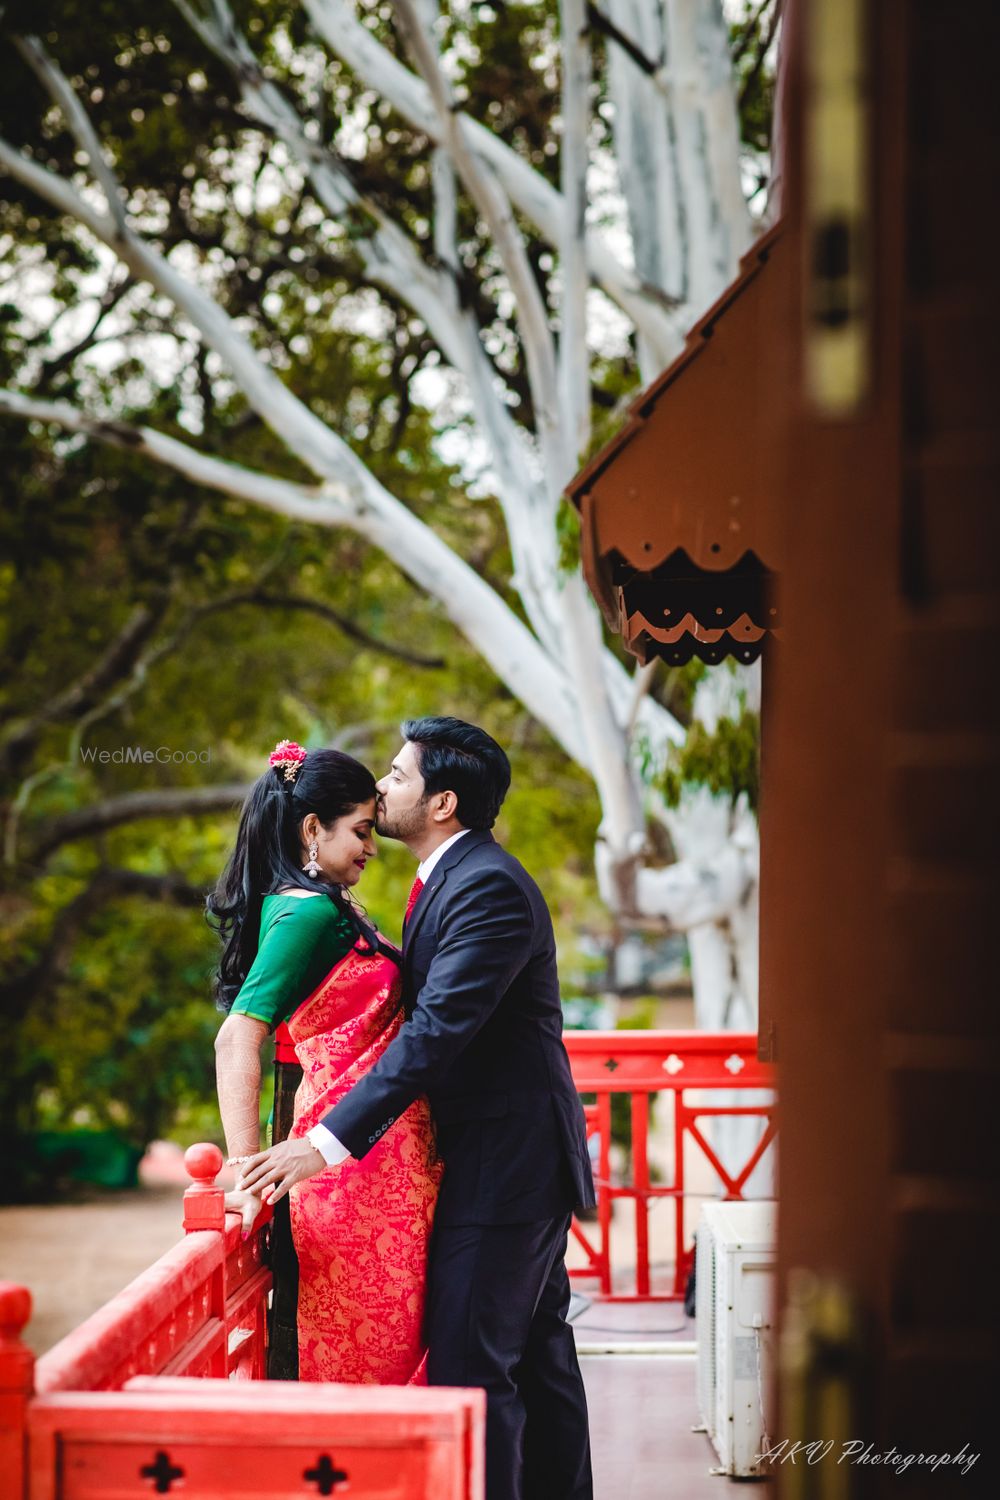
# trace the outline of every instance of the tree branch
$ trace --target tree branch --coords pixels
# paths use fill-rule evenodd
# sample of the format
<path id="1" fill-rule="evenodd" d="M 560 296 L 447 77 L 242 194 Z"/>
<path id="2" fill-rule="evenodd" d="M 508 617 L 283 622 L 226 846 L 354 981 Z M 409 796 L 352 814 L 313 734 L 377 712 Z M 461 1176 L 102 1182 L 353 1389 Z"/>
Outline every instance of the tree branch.
<path id="1" fill-rule="evenodd" d="M 114 897 L 140 896 L 184 907 L 197 908 L 203 905 L 206 892 L 176 875 L 155 875 L 129 869 L 108 867 L 99 870 L 84 889 L 55 915 L 49 939 L 38 956 L 31 964 L 0 981 L 0 1016 L 8 1026 L 17 1025 L 31 1007 L 42 1006 L 53 988 L 64 976 L 72 958 L 76 939 L 93 913 Z"/>
<path id="2" fill-rule="evenodd" d="M 548 659 L 503 601 L 447 545 L 388 492 L 347 444 L 307 408 L 262 360 L 222 307 L 200 288 L 182 278 L 170 262 L 130 228 L 121 234 L 61 179 L 0 140 L 0 160 L 14 176 L 60 210 L 78 218 L 111 248 L 133 271 L 173 301 L 232 370 L 249 402 L 286 446 L 324 480 L 323 499 L 339 501 L 342 508 L 337 520 L 368 536 L 447 609 L 451 617 L 503 680 L 509 681 L 510 659 L 504 648 L 512 648 L 519 694 L 562 744 L 569 748 L 568 729 L 574 719 L 574 702 L 567 682 L 551 682 L 558 658 Z M 556 716 L 539 679 L 548 676 L 563 712 Z M 46 73 L 59 76 L 54 63 L 46 57 Z M 332 523 L 315 511 L 310 519 Z"/>
<path id="3" fill-rule="evenodd" d="M 670 0 L 671 56 L 669 67 L 675 98 L 678 161 L 691 232 L 688 274 L 689 294 L 696 316 L 701 314 L 736 273 L 740 256 L 748 249 L 752 238 L 749 212 L 743 190 L 740 168 L 739 129 L 728 29 L 720 5 L 693 6 L 681 0 Z"/>
<path id="4" fill-rule="evenodd" d="M 551 501 L 553 509 L 571 472 L 561 473 L 565 456 L 559 451 L 560 426 L 558 410 L 553 404 L 557 383 L 555 356 L 545 305 L 533 273 L 508 197 L 489 166 L 472 149 L 463 117 L 458 110 L 431 36 L 425 28 L 414 0 L 396 0 L 395 11 L 417 65 L 427 84 L 437 115 L 440 135 L 468 192 L 487 224 L 513 292 L 529 372 L 541 446 L 550 472 Z"/>
<path id="5" fill-rule="evenodd" d="M 559 355 L 559 382 L 572 467 L 575 471 L 586 454 L 590 436 L 590 362 L 586 340 L 588 280 L 584 247 L 586 231 L 589 105 L 588 99 L 591 65 L 584 0 L 560 0 L 563 89 L 563 130 L 560 162 L 562 194 L 566 210 L 560 257 L 562 267 L 561 328 Z"/>
<path id="6" fill-rule="evenodd" d="M 655 60 L 647 55 L 638 44 L 619 27 L 595 3 L 586 3 L 586 13 L 588 24 L 622 49 L 635 65 L 662 89 L 665 87 L 663 59 Z"/>
<path id="7" fill-rule="evenodd" d="M 333 625 L 349 638 L 365 648 L 419 669 L 442 669 L 447 666 L 447 659 L 439 656 L 429 656 L 408 648 L 370 635 L 351 617 L 344 615 L 318 600 L 292 594 L 270 594 L 263 590 L 253 589 L 227 595 L 223 600 L 211 602 L 203 607 L 202 613 L 228 610 L 241 604 L 294 611 L 308 612 Z"/>
<path id="8" fill-rule="evenodd" d="M 776 11 L 780 12 L 780 0 L 759 0 L 758 5 L 751 12 L 742 25 L 739 40 L 732 50 L 732 59 L 734 67 L 738 65 L 750 47 L 759 40 L 759 26 L 765 11 L 774 6 Z"/>
<path id="9" fill-rule="evenodd" d="M 65 844 L 98 835 L 131 822 L 165 817 L 198 816 L 236 810 L 249 793 L 250 783 L 227 784 L 191 787 L 169 787 L 126 793 L 54 818 L 34 829 L 32 842 L 25 861 L 34 865 Z"/>
<path id="10" fill-rule="evenodd" d="M 173 0 L 200 38 L 233 73 L 248 113 L 266 130 L 281 140 L 305 172 L 321 205 L 334 219 L 345 215 L 368 226 L 368 232 L 352 238 L 369 280 L 389 292 L 420 317 L 448 362 L 465 378 L 478 422 L 490 446 L 515 563 L 515 581 L 533 629 L 548 651 L 557 655 L 560 633 L 546 578 L 550 576 L 547 558 L 538 563 L 539 515 L 546 515 L 550 508 L 537 483 L 525 436 L 498 395 L 499 373 L 486 355 L 475 314 L 464 293 L 465 277 L 435 220 L 436 265 L 431 261 L 378 203 L 358 189 L 353 172 L 329 149 L 306 135 L 297 112 L 265 76 L 256 57 L 236 26 L 226 0 L 213 0 L 214 22 L 201 17 L 188 0 Z M 436 193 L 440 199 L 446 152 L 437 149 L 433 166 Z M 446 223 L 452 223 L 455 205 L 441 202 Z"/>
<path id="11" fill-rule="evenodd" d="M 171 602 L 170 590 L 163 589 L 150 600 L 136 606 L 118 634 L 109 644 L 98 662 L 72 684 L 53 697 L 29 718 L 12 726 L 0 741 L 0 766 L 7 775 L 44 725 L 64 721 L 86 713 L 96 704 L 109 687 L 132 670 L 144 646 L 158 628 Z"/>
<path id="12" fill-rule="evenodd" d="M 309 137 L 295 108 L 265 75 L 258 60 L 237 26 L 226 0 L 212 0 L 214 17 L 211 21 L 199 14 L 189 0 L 172 1 L 206 46 L 232 73 L 249 119 L 268 134 L 282 141 L 306 174 L 321 206 L 335 220 L 346 218 L 352 225 L 352 242 L 364 265 L 367 276 L 377 284 L 385 285 L 412 307 L 434 333 L 445 355 L 459 369 L 463 364 L 455 345 L 453 319 L 447 315 L 454 295 L 455 271 L 441 276 L 428 262 L 404 230 L 374 198 L 359 189 L 355 172 L 328 146 Z"/>
<path id="13" fill-rule="evenodd" d="M 132 278 L 127 274 L 116 283 L 112 282 L 101 296 L 96 316 L 87 332 L 80 337 L 74 344 L 49 360 L 43 362 L 37 383 L 37 389 L 42 390 L 49 386 L 58 374 L 70 367 L 79 356 L 102 341 L 97 338 L 98 331 L 105 319 L 117 306 L 134 285 Z M 115 334 L 114 338 L 121 338 L 122 334 Z"/>
<path id="14" fill-rule="evenodd" d="M 743 79 L 737 104 L 738 110 L 742 113 L 758 78 L 775 37 L 781 16 L 780 4 L 776 4 L 768 19 L 767 28 L 757 41 L 755 56 L 751 67 Z"/>
<path id="15" fill-rule="evenodd" d="M 29 36 L 13 38 L 15 45 L 59 108 L 78 144 L 87 156 L 94 174 L 103 192 L 109 212 L 120 230 L 124 233 L 126 226 L 126 211 L 122 193 L 116 178 L 104 155 L 97 133 L 69 82 L 59 70 L 53 67 L 38 38 Z"/>
<path id="16" fill-rule="evenodd" d="M 690 857 L 660 869 L 644 869 L 639 865 L 637 849 L 622 858 L 615 858 L 608 844 L 599 841 L 595 855 L 595 866 L 602 899 L 629 919 L 657 919 L 663 927 L 676 931 L 686 931 L 706 923 L 723 919 L 744 897 L 757 877 L 753 855 L 728 842 L 700 857 Z"/>
<path id="17" fill-rule="evenodd" d="M 245 497 L 285 515 L 325 525 L 346 525 L 368 537 L 446 608 L 453 621 L 535 715 L 584 768 L 591 769 L 591 747 L 607 739 L 607 731 L 584 736 L 580 724 L 579 673 L 573 669 L 574 686 L 496 594 L 431 531 L 393 498 L 345 444 L 298 401 L 272 370 L 266 368 L 223 310 L 198 288 L 184 281 L 164 258 L 130 229 L 123 236 L 63 181 L 2 142 L 0 158 L 19 179 L 63 212 L 70 212 L 107 243 L 135 273 L 148 280 L 186 313 L 234 372 L 248 398 L 268 424 L 324 481 L 313 491 L 214 460 L 158 433 L 80 418 L 71 408 L 30 411 L 21 397 L 5 397 L 8 410 L 20 407 L 19 414 L 63 421 L 74 430 L 86 430 L 99 439 L 129 446 L 172 466 L 199 482 Z M 563 590 L 563 612 L 584 628 L 567 630 L 572 655 L 586 654 L 590 663 L 602 653 L 599 632 L 594 639 L 587 603 L 575 584 Z M 607 743 L 601 755 L 606 768 L 611 766 L 613 746 Z"/>
<path id="18" fill-rule="evenodd" d="M 155 430 L 92 418 L 64 402 L 42 402 L 16 392 L 0 390 L 0 412 L 22 419 L 52 423 L 150 459 L 183 474 L 193 482 L 251 502 L 290 519 L 330 527 L 345 527 L 364 535 L 446 610 L 449 618 L 569 754 L 586 768 L 586 753 L 576 733 L 577 709 L 569 684 L 557 662 L 550 658 L 495 591 L 438 537 L 370 477 L 380 507 L 361 507 L 334 482 L 310 488 L 212 457 Z"/>
<path id="19" fill-rule="evenodd" d="M 428 87 L 376 40 L 346 0 L 302 0 L 316 30 L 334 54 L 340 57 L 365 84 L 379 92 L 412 126 L 440 144 L 445 136 Z M 657 353 L 661 369 L 681 351 L 688 321 L 683 310 L 673 315 L 622 263 L 622 256 L 592 227 L 587 233 L 587 260 L 592 278 L 619 305 Z M 468 130 L 473 149 L 491 166 L 515 205 L 537 228 L 554 249 L 560 246 L 565 208 L 558 190 L 493 132 L 460 110 L 455 110 L 463 128 Z"/>

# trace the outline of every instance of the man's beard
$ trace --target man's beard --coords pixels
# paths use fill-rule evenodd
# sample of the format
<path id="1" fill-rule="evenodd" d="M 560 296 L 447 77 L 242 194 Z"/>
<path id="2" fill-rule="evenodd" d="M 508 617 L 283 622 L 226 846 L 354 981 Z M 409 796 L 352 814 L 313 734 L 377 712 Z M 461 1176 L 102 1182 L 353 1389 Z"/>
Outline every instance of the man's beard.
<path id="1" fill-rule="evenodd" d="M 384 803 L 380 801 L 376 808 L 375 832 L 378 836 L 405 842 L 409 839 L 424 832 L 427 817 L 426 810 L 427 797 L 425 796 L 416 804 L 402 813 L 394 816 L 388 815 Z"/>

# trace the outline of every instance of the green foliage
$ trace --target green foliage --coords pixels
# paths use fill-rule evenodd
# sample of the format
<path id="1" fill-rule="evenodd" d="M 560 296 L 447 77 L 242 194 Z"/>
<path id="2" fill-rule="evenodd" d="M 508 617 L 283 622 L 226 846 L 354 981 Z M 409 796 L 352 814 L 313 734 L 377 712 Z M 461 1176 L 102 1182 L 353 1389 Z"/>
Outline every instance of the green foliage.
<path id="1" fill-rule="evenodd" d="M 561 575 L 565 577 L 575 573 L 580 565 L 580 519 L 576 508 L 564 495 L 560 500 L 556 518 L 556 529 L 558 548 L 558 566 Z"/>
<path id="2" fill-rule="evenodd" d="M 661 774 L 659 784 L 668 805 L 675 808 L 680 804 L 684 785 L 706 786 L 717 795 L 728 795 L 734 804 L 745 793 L 752 810 L 756 813 L 759 799 L 759 714 L 743 706 L 738 719 L 721 716 L 713 734 L 697 719 L 693 722 L 682 746 L 671 755 L 670 762 Z"/>
<path id="3" fill-rule="evenodd" d="M 683 666 L 672 668 L 655 688 L 657 695 L 686 728 L 685 740 L 669 747 L 665 763 L 656 756 L 647 738 L 637 734 L 634 747 L 639 772 L 644 784 L 659 791 L 670 808 L 679 807 L 685 786 L 705 786 L 716 795 L 727 795 L 734 806 L 742 794 L 756 815 L 759 800 L 760 758 L 760 715 L 746 705 L 745 693 L 739 692 L 740 708 L 738 717 L 721 715 L 713 733 L 695 715 L 695 697 L 698 685 L 709 671 L 733 671 L 732 662 L 713 668 L 695 658 Z"/>
<path id="4" fill-rule="evenodd" d="M 205 1002 L 208 963 L 199 957 L 201 914 L 184 913 L 153 904 L 129 902 L 100 913 L 91 924 L 86 941 L 74 959 L 53 1017 L 35 1013 L 29 1020 L 26 1033 L 49 1062 L 47 1090 L 39 1099 L 39 1123 L 115 1129 L 139 1147 L 166 1134 L 180 1109 L 211 1093 L 214 1081 L 213 1038 L 219 1019 Z"/>
<path id="5" fill-rule="evenodd" d="M 759 160 L 758 183 L 762 189 L 767 183 L 766 155 L 771 143 L 776 83 L 775 70 L 777 29 L 780 22 L 781 0 L 744 0 L 742 16 L 730 23 L 731 52 L 738 89 L 737 99 L 742 141 Z"/>
<path id="6" fill-rule="evenodd" d="M 627 1015 L 620 1016 L 616 1023 L 615 1029 L 624 1031 L 635 1030 L 647 1030 L 652 1029 L 655 1023 L 655 1009 L 656 1003 L 654 997 L 646 997 L 629 1002 L 629 1011 Z"/>

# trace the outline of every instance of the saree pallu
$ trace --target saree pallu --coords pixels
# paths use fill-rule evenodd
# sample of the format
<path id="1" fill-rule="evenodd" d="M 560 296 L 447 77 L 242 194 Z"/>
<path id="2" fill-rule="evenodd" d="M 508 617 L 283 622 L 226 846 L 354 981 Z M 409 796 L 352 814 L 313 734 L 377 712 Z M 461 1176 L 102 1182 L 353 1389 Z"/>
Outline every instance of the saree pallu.
<path id="1" fill-rule="evenodd" d="M 426 1098 L 414 1102 L 360 1161 L 351 1158 L 292 1187 L 289 1197 L 292 1234 L 299 1262 L 298 1342 L 300 1380 L 390 1384 L 425 1383 L 425 1351 L 422 1340 L 428 1246 L 442 1169 L 435 1150 L 433 1126 Z M 374 1064 L 395 1037 L 402 1023 L 400 971 L 389 957 L 351 950 L 298 1008 L 287 1023 L 304 1074 L 296 1094 L 292 1137 L 303 1137 Z"/>

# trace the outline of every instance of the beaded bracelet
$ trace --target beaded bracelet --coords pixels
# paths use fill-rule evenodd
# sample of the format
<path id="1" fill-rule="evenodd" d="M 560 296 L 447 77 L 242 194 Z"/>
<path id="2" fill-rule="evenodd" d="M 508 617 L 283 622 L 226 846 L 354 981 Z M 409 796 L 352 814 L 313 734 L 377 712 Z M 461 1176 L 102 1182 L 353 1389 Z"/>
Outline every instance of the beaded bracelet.
<path id="1" fill-rule="evenodd" d="M 225 1164 L 228 1168 L 243 1164 L 252 1159 L 252 1154 L 247 1154 L 226 1159 Z"/>

